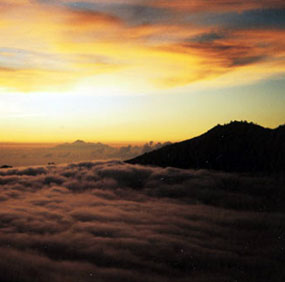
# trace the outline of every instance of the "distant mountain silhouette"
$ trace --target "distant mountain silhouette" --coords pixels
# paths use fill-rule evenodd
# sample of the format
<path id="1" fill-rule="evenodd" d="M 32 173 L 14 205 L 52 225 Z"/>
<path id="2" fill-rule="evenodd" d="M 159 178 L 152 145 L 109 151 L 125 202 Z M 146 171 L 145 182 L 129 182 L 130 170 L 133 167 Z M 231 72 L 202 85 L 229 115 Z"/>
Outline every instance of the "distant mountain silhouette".
<path id="1" fill-rule="evenodd" d="M 14 166 L 6 165 L 2 165 L 1 167 L 0 165 L 0 169 L 12 168 Z"/>
<path id="2" fill-rule="evenodd" d="M 181 142 L 172 144 L 126 161 L 128 163 L 134 164 L 153 165 L 165 167 L 170 166 L 179 168 L 208 169 L 242 172 L 276 172 L 285 171 L 285 124 L 275 129 L 269 129 L 252 123 L 235 121 L 222 126 L 218 125 L 207 132 L 195 138 Z"/>
<path id="3" fill-rule="evenodd" d="M 66 143 L 57 145 L 55 148 L 60 149 L 82 149 L 80 150 L 89 149 L 97 149 L 99 148 L 103 150 L 112 148 L 112 147 L 106 144 L 103 144 L 99 142 L 98 143 L 94 143 L 86 142 L 82 140 L 76 140 L 75 142 L 71 143 Z"/>
<path id="4" fill-rule="evenodd" d="M 79 145 L 87 144 L 82 140 L 75 140 L 77 141 L 73 142 L 73 146 L 74 145 L 81 144 Z"/>
<path id="5" fill-rule="evenodd" d="M 140 145 L 113 146 L 105 144 L 98 142 L 97 143 L 87 142 L 79 139 L 71 143 L 60 144 L 50 149 L 50 153 L 44 154 L 49 158 L 57 154 L 63 158 L 68 158 L 68 160 L 78 159 L 85 160 L 92 159 L 90 160 L 101 159 L 99 160 L 108 159 L 118 159 L 125 160 L 123 159 L 133 158 L 146 152 L 149 152 L 155 149 L 158 149 L 171 143 L 168 142 L 164 143 L 157 143 L 151 141 L 139 146 Z M 55 162 L 54 158 L 49 162 Z M 55 161 L 59 164 L 59 159 Z"/>

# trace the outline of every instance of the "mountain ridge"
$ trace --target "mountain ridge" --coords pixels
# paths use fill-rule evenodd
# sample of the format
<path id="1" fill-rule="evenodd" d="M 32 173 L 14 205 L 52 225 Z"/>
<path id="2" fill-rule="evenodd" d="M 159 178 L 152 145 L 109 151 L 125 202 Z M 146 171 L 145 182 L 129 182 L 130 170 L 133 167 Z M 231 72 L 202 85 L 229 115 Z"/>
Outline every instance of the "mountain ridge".
<path id="1" fill-rule="evenodd" d="M 172 144 L 151 152 L 146 153 L 137 157 L 126 161 L 127 163 L 147 165 L 152 165 L 165 167 L 169 166 L 178 168 L 207 169 L 242 172 L 274 172 L 285 171 L 285 126 L 281 125 L 274 129 L 266 128 L 256 124 L 243 121 L 233 121 L 224 125 L 217 125 L 206 132 L 196 137 Z"/>

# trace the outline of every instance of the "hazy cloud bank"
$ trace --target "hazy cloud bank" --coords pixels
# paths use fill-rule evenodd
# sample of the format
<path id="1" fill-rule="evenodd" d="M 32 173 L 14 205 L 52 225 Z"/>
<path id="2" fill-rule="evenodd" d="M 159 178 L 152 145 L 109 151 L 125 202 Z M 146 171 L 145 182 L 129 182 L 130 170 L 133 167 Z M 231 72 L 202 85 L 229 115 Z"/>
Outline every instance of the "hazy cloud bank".
<path id="1" fill-rule="evenodd" d="M 97 143 L 85 142 L 81 140 L 78 140 L 72 143 L 66 143 L 51 147 L 35 147 L 31 146 L 26 148 L 24 147 L 10 146 L 0 145 L 0 166 L 8 164 L 14 166 L 43 165 L 50 163 L 55 163 L 57 164 L 83 161 L 106 160 L 114 159 L 121 160 L 130 159 L 142 154 L 162 147 L 170 144 L 170 142 L 160 143 L 151 141 L 142 145 L 110 146 L 112 145 L 104 144 L 99 142 Z"/>
<path id="2" fill-rule="evenodd" d="M 284 194 L 280 180 L 201 171 L 182 170 L 170 168 L 156 168 L 130 165 L 119 162 L 100 162 L 75 164 L 62 167 L 34 168 L 2 170 L 0 174 L 0 280 L 17 282 L 48 281 L 226 281 L 284 281 L 284 207 Z"/>

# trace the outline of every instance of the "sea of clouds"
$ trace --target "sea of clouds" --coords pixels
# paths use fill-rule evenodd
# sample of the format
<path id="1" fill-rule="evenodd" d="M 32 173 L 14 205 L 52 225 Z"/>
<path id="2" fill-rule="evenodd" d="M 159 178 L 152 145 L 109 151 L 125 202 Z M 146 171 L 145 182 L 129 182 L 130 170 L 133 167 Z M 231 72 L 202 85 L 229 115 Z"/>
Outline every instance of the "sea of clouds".
<path id="1" fill-rule="evenodd" d="M 63 166 L 55 166 L 0 170 L 0 282 L 74 282 L 105 281 L 109 282 L 126 281 L 152 282 L 185 281 L 223 281 L 262 282 L 285 281 L 285 237 L 284 178 L 230 174 L 202 170 L 198 171 L 151 167 L 132 165 L 117 161 L 89 163 L 88 162 Z"/>

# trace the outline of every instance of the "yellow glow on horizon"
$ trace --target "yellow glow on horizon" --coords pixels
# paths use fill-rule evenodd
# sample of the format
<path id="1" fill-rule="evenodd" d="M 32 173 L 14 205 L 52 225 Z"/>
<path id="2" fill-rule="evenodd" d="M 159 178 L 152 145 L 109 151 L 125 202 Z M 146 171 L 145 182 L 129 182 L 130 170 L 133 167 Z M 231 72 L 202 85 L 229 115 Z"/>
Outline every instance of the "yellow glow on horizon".
<path id="1" fill-rule="evenodd" d="M 283 77 L 285 72 L 285 54 L 284 29 L 276 27 L 271 23 L 265 28 L 256 25 L 248 27 L 239 23 L 236 27 L 215 19 L 207 18 L 207 12 L 217 13 L 217 18 L 229 11 L 242 19 L 244 11 L 260 7 L 256 0 L 253 6 L 238 0 L 230 9 L 225 0 L 205 5 L 205 1 L 149 1 L 146 8 L 153 12 L 140 16 L 133 1 L 127 0 L 114 1 L 88 0 L 83 3 L 69 0 L 49 1 L 5 0 L 0 3 L 0 141 L 27 142 L 71 142 L 77 139 L 107 142 L 140 142 L 152 140 L 177 141 L 195 136 L 218 122 L 236 118 L 246 118 L 270 126 L 283 122 L 284 116 L 280 110 L 283 101 L 278 87 L 271 93 L 277 95 L 279 100 L 269 100 L 275 105 L 266 114 L 259 110 L 268 103 L 268 95 L 251 98 L 259 91 L 263 81 Z M 243 105 L 236 109 L 239 99 L 231 97 L 234 102 L 230 103 L 225 95 L 224 100 L 219 100 L 219 91 L 224 93 L 226 88 L 240 87 L 239 95 L 243 95 L 243 86 L 255 85 L 257 90 L 242 99 Z M 253 109 L 246 106 L 250 102 Z"/>

